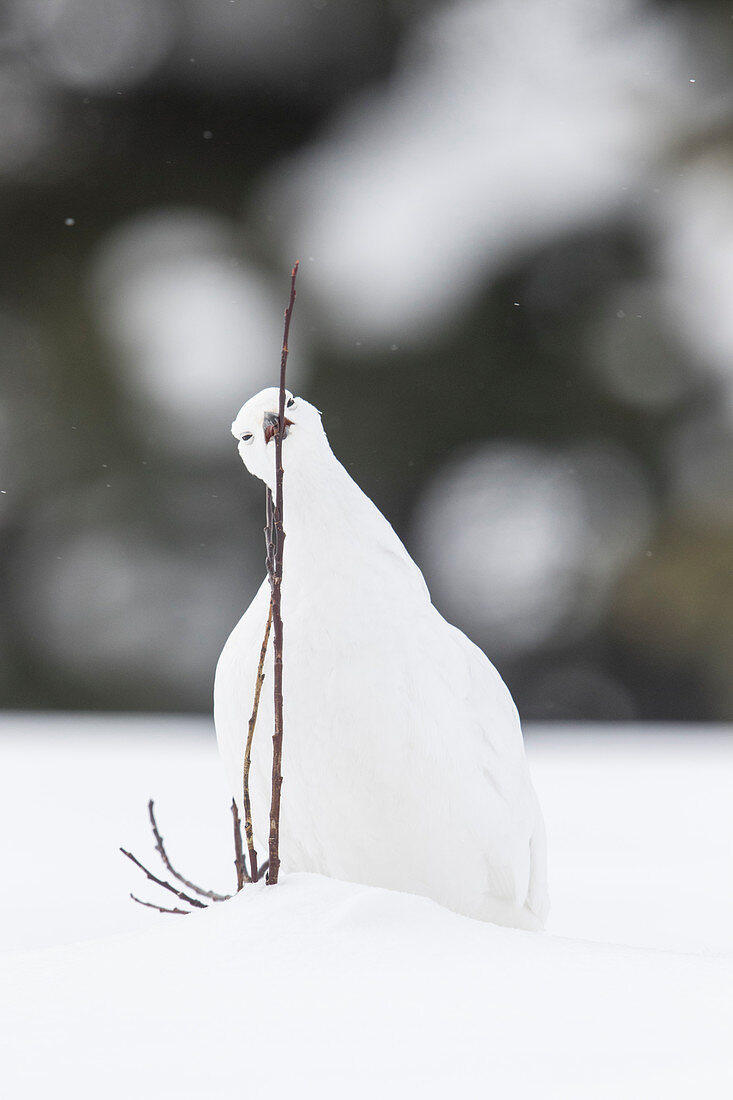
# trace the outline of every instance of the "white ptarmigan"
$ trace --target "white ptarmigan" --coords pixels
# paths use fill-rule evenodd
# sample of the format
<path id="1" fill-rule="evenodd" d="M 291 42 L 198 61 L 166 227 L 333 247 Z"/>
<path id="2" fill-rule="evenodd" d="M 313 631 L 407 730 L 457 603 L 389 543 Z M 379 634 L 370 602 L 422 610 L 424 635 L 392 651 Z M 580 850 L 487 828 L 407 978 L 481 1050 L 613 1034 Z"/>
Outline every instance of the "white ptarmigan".
<path id="1" fill-rule="evenodd" d="M 541 929 L 548 907 L 544 824 L 526 764 L 519 718 L 509 691 L 484 653 L 436 611 L 421 573 L 386 519 L 332 454 L 317 408 L 288 392 L 283 446 L 285 546 L 282 589 L 284 729 L 280 852 L 284 871 L 311 871 L 346 880 L 425 895 L 464 915 L 527 929 Z M 243 758 L 261 645 L 269 607 L 270 587 L 266 578 L 224 646 L 215 674 L 214 711 L 217 738 L 233 792 L 241 810 Z M 275 491 L 273 426 L 277 416 L 278 390 L 271 387 L 245 403 L 231 427 L 245 467 Z M 255 836 L 260 854 L 267 851 L 273 718 L 271 639 L 253 745 L 250 784 Z"/>

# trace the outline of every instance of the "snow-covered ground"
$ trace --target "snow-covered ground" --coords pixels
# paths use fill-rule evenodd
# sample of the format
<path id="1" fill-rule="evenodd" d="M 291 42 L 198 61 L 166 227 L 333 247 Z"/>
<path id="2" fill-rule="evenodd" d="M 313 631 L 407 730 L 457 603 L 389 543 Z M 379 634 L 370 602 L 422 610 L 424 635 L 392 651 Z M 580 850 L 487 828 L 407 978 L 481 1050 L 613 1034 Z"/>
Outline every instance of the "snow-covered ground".
<path id="1" fill-rule="evenodd" d="M 162 916 L 128 901 L 127 892 L 164 900 L 116 850 L 122 843 L 154 867 L 145 803 L 152 794 L 173 863 L 206 886 L 227 890 L 234 883 L 228 806 L 209 723 L 196 719 L 6 716 L 0 720 L 0 827 L 2 837 L 0 931 L 0 1093 L 13 1098 L 66 1098 L 465 1096 L 588 1098 L 725 1097 L 733 1096 L 733 928 L 731 771 L 733 742 L 728 730 L 530 728 L 527 749 L 548 825 L 553 909 L 547 934 L 541 936 L 488 926 L 454 915 L 423 899 L 300 875 L 286 876 L 278 889 L 249 888 L 232 901 L 187 918 Z"/>

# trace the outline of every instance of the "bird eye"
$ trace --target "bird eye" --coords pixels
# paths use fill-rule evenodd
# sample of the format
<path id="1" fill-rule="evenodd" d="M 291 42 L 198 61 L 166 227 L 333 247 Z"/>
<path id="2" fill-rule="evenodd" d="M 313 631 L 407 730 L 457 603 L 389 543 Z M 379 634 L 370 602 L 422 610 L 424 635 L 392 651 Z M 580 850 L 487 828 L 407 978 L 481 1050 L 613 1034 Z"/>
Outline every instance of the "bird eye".
<path id="1" fill-rule="evenodd" d="M 246 433 L 241 437 L 241 441 L 248 441 L 252 439 L 254 434 L 250 433 Z"/>
<path id="2" fill-rule="evenodd" d="M 294 397 L 291 397 L 288 401 L 286 407 L 290 408 L 294 405 L 295 401 Z"/>

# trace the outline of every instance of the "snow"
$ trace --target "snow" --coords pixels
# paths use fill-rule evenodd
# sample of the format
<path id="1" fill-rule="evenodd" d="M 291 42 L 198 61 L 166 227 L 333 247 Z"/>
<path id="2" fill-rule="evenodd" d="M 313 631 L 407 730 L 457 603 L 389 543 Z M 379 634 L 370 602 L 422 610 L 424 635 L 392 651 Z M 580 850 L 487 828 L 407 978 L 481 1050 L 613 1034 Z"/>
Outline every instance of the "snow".
<path id="1" fill-rule="evenodd" d="M 290 875 L 275 889 L 253 886 L 231 901 L 186 918 L 160 916 L 126 900 L 130 886 L 147 899 L 157 895 L 115 850 L 121 842 L 152 863 L 144 803 L 152 793 L 171 857 L 185 872 L 218 889 L 233 881 L 227 802 L 209 722 L 195 719 L 7 716 L 1 721 L 0 822 L 3 838 L 0 979 L 0 1031 L 5 1041 L 0 1068 L 3 1095 L 17 1097 L 162 1097 L 474 1095 L 564 1097 L 728 1097 L 733 1085 L 733 1059 L 730 1053 L 733 910 L 730 883 L 730 738 L 724 730 L 534 728 L 528 734 L 528 754 L 548 825 L 553 910 L 546 935 L 499 928 L 457 916 L 424 899 L 305 875 Z"/>

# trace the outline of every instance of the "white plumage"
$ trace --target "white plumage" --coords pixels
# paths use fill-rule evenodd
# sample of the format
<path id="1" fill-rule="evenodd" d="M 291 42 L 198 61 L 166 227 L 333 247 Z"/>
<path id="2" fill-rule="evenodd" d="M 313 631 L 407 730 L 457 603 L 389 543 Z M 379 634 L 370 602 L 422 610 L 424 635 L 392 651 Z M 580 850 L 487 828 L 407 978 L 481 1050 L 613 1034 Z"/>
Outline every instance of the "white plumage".
<path id="1" fill-rule="evenodd" d="M 282 606 L 284 630 L 284 726 L 281 855 L 284 871 L 301 870 L 427 896 L 464 915 L 525 928 L 541 928 L 548 908 L 544 823 L 526 763 L 518 714 L 508 689 L 487 657 L 433 607 L 424 579 L 390 525 L 332 454 L 316 408 L 288 394 L 287 417 L 292 423 L 283 442 L 285 543 Z M 266 579 L 224 646 L 215 674 L 214 711 L 218 742 L 233 791 L 241 809 L 244 748 L 270 594 Z M 261 860 L 267 851 L 273 718 L 271 640 L 252 754 L 251 791 L 255 833 Z M 265 440 L 266 416 L 278 412 L 278 390 L 268 388 L 244 404 L 232 427 L 245 466 L 274 490 L 274 439 Z"/>

